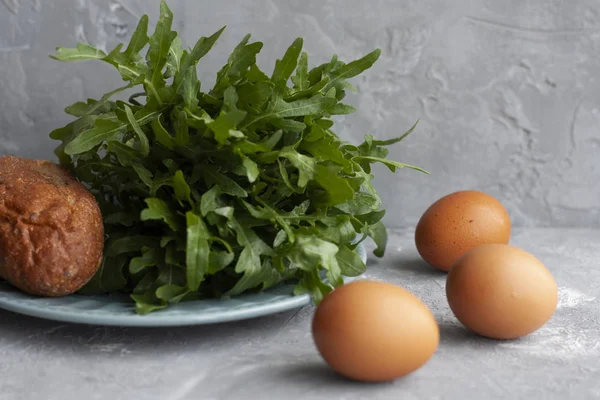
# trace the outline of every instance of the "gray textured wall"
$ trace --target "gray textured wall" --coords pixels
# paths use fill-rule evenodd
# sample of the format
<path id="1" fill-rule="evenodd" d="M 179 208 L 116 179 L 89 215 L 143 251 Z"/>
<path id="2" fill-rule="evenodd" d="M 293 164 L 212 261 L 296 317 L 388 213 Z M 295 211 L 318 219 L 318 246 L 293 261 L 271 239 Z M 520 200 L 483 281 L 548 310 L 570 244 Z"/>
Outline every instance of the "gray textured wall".
<path id="1" fill-rule="evenodd" d="M 600 106 L 600 3 L 596 0 L 463 0 L 455 2 L 435 0 L 322 1 L 230 0 L 226 1 L 174 0 L 170 3 L 177 17 L 176 26 L 187 45 L 227 24 L 228 28 L 211 57 L 203 61 L 200 76 L 212 84 L 216 70 L 223 63 L 232 47 L 248 32 L 265 43 L 260 65 L 268 69 L 297 35 L 305 37 L 305 46 L 314 62 L 323 62 L 335 52 L 345 61 L 381 46 L 384 54 L 375 67 L 354 82 L 360 91 L 348 101 L 359 107 L 359 112 L 343 120 L 336 133 L 349 140 L 360 140 L 365 132 L 384 138 L 399 134 L 420 117 L 421 123 L 413 136 L 392 149 L 391 156 L 400 161 L 416 164 L 431 171 L 431 177 L 405 169 L 394 175 L 379 168 L 376 184 L 388 208 L 387 223 L 391 226 L 413 226 L 425 208 L 435 199 L 456 189 L 477 188 L 497 196 L 508 207 L 515 225 L 559 226 L 572 225 L 600 227 L 599 147 Z M 62 64 L 47 57 L 57 45 L 72 46 L 80 39 L 106 49 L 127 38 L 139 16 L 147 12 L 155 22 L 158 0 L 0 0 L 0 152 L 33 157 L 52 157 L 53 142 L 46 138 L 50 130 L 67 122 L 63 107 L 85 97 L 98 97 L 119 83 L 119 77 L 111 70 L 95 64 Z"/>

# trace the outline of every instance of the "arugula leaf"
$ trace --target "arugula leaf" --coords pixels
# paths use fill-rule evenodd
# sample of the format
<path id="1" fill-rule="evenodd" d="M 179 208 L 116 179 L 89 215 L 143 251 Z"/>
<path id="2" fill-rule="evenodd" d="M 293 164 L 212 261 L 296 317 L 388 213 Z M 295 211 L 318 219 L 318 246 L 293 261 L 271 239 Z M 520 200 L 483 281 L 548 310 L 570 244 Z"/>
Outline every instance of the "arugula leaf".
<path id="1" fill-rule="evenodd" d="M 141 221 L 157 220 L 161 220 L 165 222 L 171 229 L 175 231 L 179 229 L 179 222 L 177 219 L 176 215 L 169 206 L 168 203 L 161 199 L 157 198 L 146 198 L 145 201 L 148 208 L 143 209 L 141 212 Z"/>
<path id="2" fill-rule="evenodd" d="M 185 287 L 173 284 L 166 284 L 156 289 L 156 297 L 164 301 L 174 304 L 180 302 L 190 291 Z"/>
<path id="3" fill-rule="evenodd" d="M 167 307 L 167 303 L 156 298 L 155 293 L 147 292 L 143 294 L 132 294 L 131 297 L 135 302 L 136 307 L 135 308 L 137 313 L 141 315 L 146 315 L 154 311 L 163 309 Z"/>
<path id="4" fill-rule="evenodd" d="M 202 37 L 198 40 L 190 54 L 190 56 L 186 58 L 182 66 L 182 71 L 187 71 L 191 67 L 196 65 L 213 47 L 225 29 L 223 26 L 222 28 L 209 37 Z"/>
<path id="5" fill-rule="evenodd" d="M 149 40 L 147 33 L 148 29 L 149 19 L 147 15 L 145 15 L 140 18 L 140 20 L 131 38 L 127 48 L 123 54 L 125 62 L 129 62 L 134 61 L 139 57 L 138 53 L 145 47 Z"/>
<path id="6" fill-rule="evenodd" d="M 320 269 L 325 269 L 329 285 L 339 286 L 342 282 L 341 268 L 338 263 L 336 256 L 339 250 L 338 246 L 330 242 L 315 236 L 297 235 L 295 244 L 287 255 L 287 257 L 293 265 L 297 265 L 299 269 L 309 272 L 317 271 Z"/>
<path id="7" fill-rule="evenodd" d="M 91 150 L 105 141 L 116 139 L 125 131 L 125 126 L 121 123 L 105 119 L 97 119 L 94 128 L 83 132 L 71 141 L 65 146 L 65 154 L 72 155 L 83 153 Z"/>
<path id="8" fill-rule="evenodd" d="M 186 267 L 187 284 L 190 291 L 197 291 L 209 266 L 210 248 L 208 240 L 210 237 L 208 229 L 200 216 L 192 212 L 186 213 L 187 225 Z"/>
<path id="9" fill-rule="evenodd" d="M 306 52 L 302 52 L 298 64 L 296 71 L 296 75 L 292 77 L 292 81 L 294 84 L 294 88 L 298 91 L 302 91 L 308 89 L 309 85 L 308 74 L 308 56 Z"/>
<path id="10" fill-rule="evenodd" d="M 181 47 L 181 39 L 177 36 L 172 42 L 170 47 L 167 61 L 166 66 L 165 78 L 169 78 L 175 76 L 180 71 L 181 65 L 181 60 L 183 56 L 184 52 Z M 178 88 L 180 85 L 174 85 Z"/>
<path id="11" fill-rule="evenodd" d="M 381 54 L 381 50 L 377 49 L 366 55 L 360 59 L 349 63 L 343 66 L 334 72 L 331 81 L 323 88 L 323 92 L 327 92 L 330 88 L 335 87 L 339 89 L 343 88 L 344 80 L 354 77 L 368 69 L 377 61 Z"/>
<path id="12" fill-rule="evenodd" d="M 87 44 L 83 43 L 78 43 L 76 48 L 74 49 L 65 48 L 61 47 L 57 47 L 57 54 L 51 56 L 53 59 L 61 61 L 71 61 L 94 60 L 101 60 L 106 57 L 106 53 Z"/>
<path id="13" fill-rule="evenodd" d="M 336 256 L 337 260 L 341 270 L 342 274 L 349 277 L 356 277 L 362 275 L 366 271 L 367 267 L 360 257 L 356 252 L 351 250 L 345 246 L 341 246 Z"/>
<path id="14" fill-rule="evenodd" d="M 160 116 L 159 116 L 151 122 L 152 129 L 155 136 L 157 142 L 162 145 L 166 147 L 167 149 L 172 150 L 175 146 L 175 139 L 171 135 L 162 125 L 160 121 Z"/>
<path id="15" fill-rule="evenodd" d="M 275 66 L 271 79 L 276 85 L 285 85 L 297 66 L 298 60 L 303 44 L 303 38 L 297 38 L 290 47 L 289 47 L 284 56 L 281 60 L 277 60 Z"/>
<path id="16" fill-rule="evenodd" d="M 161 17 L 156 25 L 155 31 L 149 39 L 149 48 L 147 58 L 150 67 L 149 76 L 145 81 L 145 85 L 150 91 L 150 99 L 161 105 L 163 100 L 157 90 L 165 86 L 162 70 L 168 60 L 172 42 L 177 36 L 177 32 L 171 30 L 173 19 L 173 15 L 165 0 L 161 0 L 160 5 L 160 13 Z"/>
<path id="17" fill-rule="evenodd" d="M 234 196 L 244 198 L 248 196 L 248 193 L 235 181 L 226 175 L 222 173 L 216 168 L 213 166 L 208 165 L 206 166 L 202 166 L 198 165 L 199 169 L 205 181 L 209 185 L 214 185 L 219 188 L 221 193 L 225 193 Z"/>
<path id="18" fill-rule="evenodd" d="M 251 228 L 241 224 L 239 221 L 234 219 L 229 222 L 229 226 L 236 232 L 238 243 L 244 247 L 237 261 L 235 268 L 235 272 L 239 274 L 243 274 L 234 287 L 227 292 L 227 295 L 235 295 L 243 292 L 244 290 L 253 288 L 263 280 L 263 273 L 262 268 L 261 255 L 266 254 L 273 254 L 272 249 L 262 240 L 261 240 Z"/>
<path id="19" fill-rule="evenodd" d="M 368 226 L 364 229 L 365 233 L 373 239 L 377 247 L 374 251 L 374 255 L 378 257 L 383 257 L 385 254 L 385 250 L 387 243 L 387 229 L 382 221 L 378 221 L 378 222 L 372 225 Z"/>
<path id="20" fill-rule="evenodd" d="M 141 272 L 146 268 L 159 265 L 161 261 L 159 257 L 159 253 L 157 249 L 149 248 L 142 248 L 142 256 L 132 258 L 129 264 L 129 272 L 132 274 L 137 274 Z"/>
<path id="21" fill-rule="evenodd" d="M 185 179 L 183 172 L 179 170 L 174 174 L 173 181 L 173 185 L 175 196 L 181 203 L 185 202 L 192 203 L 191 194 L 191 189 Z"/>
<path id="22" fill-rule="evenodd" d="M 52 58 L 64 62 L 88 60 L 104 62 L 115 68 L 126 83 L 96 99 L 80 99 L 64 109 L 74 120 L 50 133 L 50 137 L 58 142 L 54 152 L 62 164 L 95 195 L 104 216 L 106 240 L 101 269 L 80 292 L 85 295 L 118 291 L 129 294 L 139 314 L 145 315 L 181 302 L 261 291 L 283 282 L 295 283 L 294 294 L 310 293 L 316 303 L 348 277 L 361 275 L 367 268 L 355 251 L 357 240 L 372 239 L 376 245 L 374 256 L 384 256 L 387 237 L 382 202 L 373 185 L 372 164 L 381 163 L 393 172 L 406 168 L 426 172 L 418 167 L 388 159 L 388 146 L 401 142 L 416 126 L 396 138 L 381 140 L 367 133 L 361 144 L 345 143 L 335 133 L 333 116 L 354 113 L 354 107 L 342 102 L 347 92 L 357 90 L 349 81 L 371 67 L 381 55 L 379 49 L 347 64 L 334 54 L 328 62 L 311 67 L 300 37 L 274 63 L 273 71 L 268 75 L 256 63 L 264 44 L 244 35 L 217 73 L 213 88 L 203 91 L 196 67 L 215 45 L 225 28 L 198 40 L 188 49 L 173 29 L 174 17 L 165 0 L 161 0 L 159 17 L 150 36 L 148 16 L 142 16 L 127 45 L 121 42 L 107 53 L 82 42 L 71 48 L 58 47 Z M 127 101 L 113 99 L 128 90 L 134 91 Z"/>
<path id="23" fill-rule="evenodd" d="M 148 138 L 141 128 L 133 114 L 132 110 L 129 106 L 125 105 L 125 109 L 128 120 L 132 128 L 137 135 L 140 143 L 140 151 L 143 156 L 147 156 L 150 150 Z"/>
<path id="24" fill-rule="evenodd" d="M 371 162 L 379 162 L 383 164 L 388 167 L 390 171 L 395 172 L 397 168 L 409 168 L 417 170 L 426 173 L 428 172 L 422 169 L 422 168 L 406 164 L 391 160 L 383 159 L 379 157 L 365 156 L 358 156 L 353 158 L 353 160 L 358 161 L 363 161 L 363 160 Z"/>
<path id="25" fill-rule="evenodd" d="M 94 276 L 79 292 L 80 293 L 86 295 L 102 294 L 103 293 L 119 291 L 126 287 L 127 282 L 123 274 L 123 268 L 127 261 L 127 257 L 105 257 L 98 271 Z"/>

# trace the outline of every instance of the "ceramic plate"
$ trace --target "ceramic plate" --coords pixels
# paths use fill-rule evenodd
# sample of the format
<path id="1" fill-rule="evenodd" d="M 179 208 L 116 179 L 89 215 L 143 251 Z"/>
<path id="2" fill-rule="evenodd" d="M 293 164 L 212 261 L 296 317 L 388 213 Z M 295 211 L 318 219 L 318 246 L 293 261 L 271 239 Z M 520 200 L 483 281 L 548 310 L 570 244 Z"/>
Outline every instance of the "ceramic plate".
<path id="1" fill-rule="evenodd" d="M 310 304 L 312 300 L 308 294 L 293 296 L 294 285 L 281 285 L 256 294 L 248 294 L 225 300 L 203 300 L 184 302 L 144 316 L 135 313 L 133 304 L 127 296 L 104 295 L 100 296 L 92 296 L 72 295 L 60 298 L 42 298 L 29 296 L 5 283 L 0 281 L 0 308 L 27 315 L 51 320 L 99 325 L 153 327 L 195 325 L 225 322 L 252 318 L 272 314 L 297 308 Z M 359 244 L 356 250 L 366 264 L 367 254 L 363 245 Z"/>

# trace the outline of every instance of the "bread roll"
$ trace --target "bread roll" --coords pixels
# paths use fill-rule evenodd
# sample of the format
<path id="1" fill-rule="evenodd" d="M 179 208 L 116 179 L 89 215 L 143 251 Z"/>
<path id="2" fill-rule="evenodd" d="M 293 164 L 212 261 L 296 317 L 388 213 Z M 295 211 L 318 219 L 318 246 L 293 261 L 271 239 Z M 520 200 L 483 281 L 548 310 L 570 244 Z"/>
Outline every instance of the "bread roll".
<path id="1" fill-rule="evenodd" d="M 0 159 L 0 276 L 14 286 L 29 294 L 50 297 L 64 296 L 75 292 L 85 285 L 96 273 L 101 263 L 104 244 L 104 230 L 102 217 L 98 204 L 92 194 L 63 168 L 52 162 L 3 155 Z"/>

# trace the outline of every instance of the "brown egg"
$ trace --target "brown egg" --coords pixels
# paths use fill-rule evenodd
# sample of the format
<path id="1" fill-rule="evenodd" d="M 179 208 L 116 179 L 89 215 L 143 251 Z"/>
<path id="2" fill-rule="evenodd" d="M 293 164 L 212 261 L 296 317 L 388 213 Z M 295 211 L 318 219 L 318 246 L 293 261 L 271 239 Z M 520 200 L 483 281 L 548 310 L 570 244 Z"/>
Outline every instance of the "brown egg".
<path id="1" fill-rule="evenodd" d="M 424 365 L 437 349 L 439 342 L 439 329 L 437 323 L 428 307 L 410 292 L 396 285 L 374 281 L 360 280 L 345 285 L 335 290 L 324 298 L 317 308 L 313 321 L 312 328 L 313 337 L 318 350 L 327 363 L 337 372 L 351 379 L 374 382 L 392 380 L 410 373 Z"/>
<path id="2" fill-rule="evenodd" d="M 549 271 L 536 257 L 521 249 L 508 245 L 490 244 L 480 246 L 463 255 L 451 269 L 447 277 L 446 292 L 449 305 L 456 317 L 466 326 L 480 335 L 496 339 L 510 339 L 524 336 L 538 329 L 548 321 L 556 310 L 558 297 L 557 284 Z"/>
<path id="3" fill-rule="evenodd" d="M 418 252 L 425 261 L 436 268 L 446 272 L 462 254 L 479 245 L 491 243 L 507 244 L 510 238 L 511 228 L 510 218 L 506 210 L 498 200 L 488 194 L 477 191 L 459 191 L 443 197 L 431 205 L 421 217 L 416 227 L 415 236 L 415 242 Z"/>

